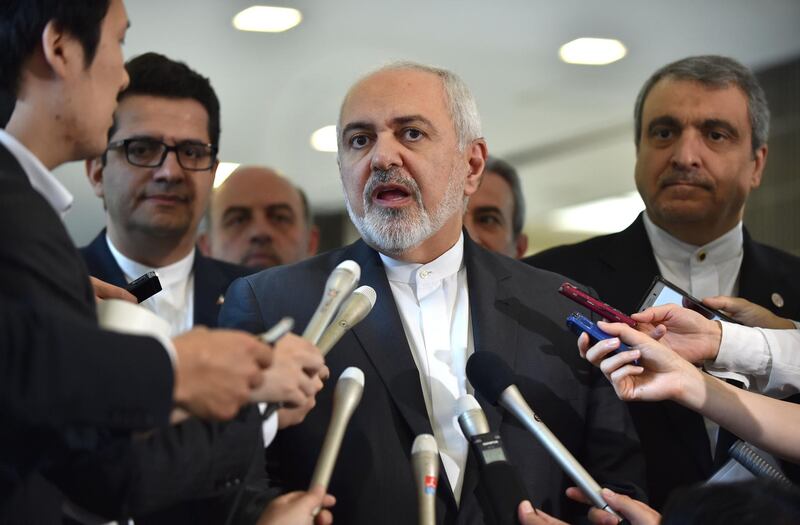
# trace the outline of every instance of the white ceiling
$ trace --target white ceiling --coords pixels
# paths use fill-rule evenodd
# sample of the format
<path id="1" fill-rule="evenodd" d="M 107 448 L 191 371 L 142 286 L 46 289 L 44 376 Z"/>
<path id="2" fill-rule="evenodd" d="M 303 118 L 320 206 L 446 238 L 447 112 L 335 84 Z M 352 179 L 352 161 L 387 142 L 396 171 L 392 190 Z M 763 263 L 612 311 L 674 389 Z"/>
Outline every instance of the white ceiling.
<path id="1" fill-rule="evenodd" d="M 334 123 L 341 98 L 351 83 L 364 72 L 394 59 L 409 59 L 443 66 L 458 72 L 473 89 L 481 112 L 490 153 L 527 161 L 518 165 L 526 191 L 529 226 L 534 227 L 552 209 L 633 190 L 632 104 L 639 87 L 652 71 L 671 60 L 694 54 L 726 54 L 756 69 L 800 54 L 800 0 L 679 0 L 657 2 L 648 0 L 562 1 L 524 0 L 406 0 L 402 2 L 338 0 L 283 1 L 275 5 L 299 8 L 304 22 L 288 32 L 277 34 L 239 32 L 230 25 L 234 14 L 256 2 L 241 0 L 127 0 L 131 25 L 125 48 L 127 57 L 153 50 L 184 61 L 211 79 L 222 104 L 221 160 L 269 165 L 279 169 L 307 191 L 316 209 L 344 209 L 334 154 L 314 151 L 309 144 L 310 134 L 321 126 Z M 79 245 L 88 241 L 99 229 L 103 219 L 100 202 L 92 195 L 79 166 L 71 165 L 57 171 L 77 198 L 67 224 Z M 558 46 L 580 36 L 614 37 L 624 41 L 629 56 L 609 66 L 577 66 L 561 63 L 557 57 Z"/>

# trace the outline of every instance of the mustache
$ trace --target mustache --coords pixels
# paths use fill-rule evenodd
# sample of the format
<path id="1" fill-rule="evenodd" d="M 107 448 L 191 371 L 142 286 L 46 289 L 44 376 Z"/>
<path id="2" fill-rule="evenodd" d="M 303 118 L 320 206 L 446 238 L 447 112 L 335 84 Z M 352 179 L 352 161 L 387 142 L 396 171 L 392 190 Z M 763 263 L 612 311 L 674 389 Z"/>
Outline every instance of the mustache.
<path id="1" fill-rule="evenodd" d="M 194 192 L 189 188 L 185 182 L 181 181 L 155 181 L 146 185 L 139 193 L 139 198 L 143 199 L 155 196 L 166 196 L 188 201 L 194 197 Z"/>
<path id="2" fill-rule="evenodd" d="M 686 184 L 698 186 L 707 189 L 713 189 L 713 184 L 709 177 L 706 176 L 695 170 L 689 170 L 683 171 L 672 169 L 660 177 L 659 186 L 662 188 L 672 185 L 681 184 Z"/>
<path id="3" fill-rule="evenodd" d="M 392 168 L 388 170 L 374 170 L 366 184 L 363 193 L 364 202 L 367 206 L 371 205 L 371 198 L 376 189 L 382 185 L 392 184 L 404 188 L 407 192 L 417 203 L 421 203 L 421 192 L 419 187 L 414 178 L 403 176 L 398 168 Z"/>

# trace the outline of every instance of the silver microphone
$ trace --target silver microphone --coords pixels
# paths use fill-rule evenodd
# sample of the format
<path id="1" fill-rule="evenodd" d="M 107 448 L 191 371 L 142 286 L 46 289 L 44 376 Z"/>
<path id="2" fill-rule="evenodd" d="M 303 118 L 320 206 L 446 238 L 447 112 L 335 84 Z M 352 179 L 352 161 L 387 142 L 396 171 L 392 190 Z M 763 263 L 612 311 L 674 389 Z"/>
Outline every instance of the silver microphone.
<path id="1" fill-rule="evenodd" d="M 419 525 L 436 525 L 436 491 L 438 483 L 439 463 L 438 448 L 434 437 L 429 434 L 420 434 L 415 439 L 412 446 L 412 466 L 417 487 L 419 521 Z"/>
<path id="2" fill-rule="evenodd" d="M 364 385 L 364 374 L 358 367 L 349 367 L 341 373 L 336 385 L 333 397 L 333 407 L 331 417 L 327 431 L 310 484 L 310 488 L 320 484 L 326 491 L 337 459 L 347 425 L 362 396 Z"/>
<path id="3" fill-rule="evenodd" d="M 336 317 L 322 334 L 318 341 L 317 346 L 324 357 L 331 349 L 344 335 L 348 331 L 354 326 L 364 319 L 374 306 L 376 299 L 376 292 L 371 286 L 361 286 L 350 294 L 341 307 Z"/>
<path id="4" fill-rule="evenodd" d="M 457 405 L 458 421 L 463 433 L 468 440 L 474 436 L 486 434 L 490 433 L 490 428 L 484 412 L 475 398 L 469 394 L 460 397 L 457 401 Z"/>
<path id="5" fill-rule="evenodd" d="M 324 292 L 321 301 L 302 335 L 303 338 L 316 345 L 323 332 L 330 322 L 342 302 L 356 286 L 360 278 L 360 267 L 355 261 L 345 260 L 336 267 L 327 279 Z"/>

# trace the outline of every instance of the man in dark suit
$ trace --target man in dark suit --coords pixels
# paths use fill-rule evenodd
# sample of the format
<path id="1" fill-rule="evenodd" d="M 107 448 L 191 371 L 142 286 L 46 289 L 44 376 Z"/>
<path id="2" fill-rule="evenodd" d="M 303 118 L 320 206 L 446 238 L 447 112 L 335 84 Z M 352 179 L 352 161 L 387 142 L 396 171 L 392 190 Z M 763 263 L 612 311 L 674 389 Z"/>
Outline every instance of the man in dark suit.
<path id="1" fill-rule="evenodd" d="M 738 295 L 769 309 L 783 317 L 800 319 L 800 285 L 796 284 L 800 266 L 799 258 L 753 241 L 741 223 L 748 193 L 759 185 L 766 160 L 769 113 L 763 91 L 751 72 L 734 60 L 716 55 L 686 58 L 661 68 L 645 83 L 636 101 L 635 118 L 637 157 L 635 181 L 647 209 L 626 230 L 573 245 L 554 248 L 525 259 L 529 264 L 561 273 L 595 289 L 601 299 L 626 312 L 636 311 L 654 276 L 662 275 L 696 297 Z M 709 438 L 702 417 L 671 402 L 629 404 L 646 456 L 651 503 L 659 509 L 673 488 L 708 479 L 713 470 L 712 442 L 716 437 L 714 430 Z"/>
<path id="2" fill-rule="evenodd" d="M 374 310 L 336 345 L 326 358 L 334 379 L 348 366 L 358 366 L 365 374 L 365 393 L 349 425 L 329 490 L 337 497 L 335 519 L 347 524 L 416 522 L 416 492 L 410 464 L 411 444 L 418 433 L 432 433 L 436 438 L 442 462 L 437 502 L 438 523 L 484 523 L 479 501 L 486 494 L 478 482 L 477 467 L 456 421 L 456 400 L 470 391 L 464 367 L 471 352 L 494 352 L 513 367 L 520 390 L 545 421 L 602 484 L 612 484 L 633 493 L 642 476 L 638 444 L 625 408 L 614 397 L 609 385 L 579 358 L 564 322 L 572 306 L 555 292 L 562 278 L 487 251 L 473 243 L 461 230 L 466 200 L 477 189 L 487 154 L 474 101 L 462 81 L 450 71 L 404 63 L 384 68 L 358 82 L 347 95 L 340 112 L 338 157 L 348 210 L 363 239 L 350 246 L 291 266 L 266 270 L 233 282 L 221 311 L 220 324 L 258 332 L 284 315 L 292 315 L 302 327 L 311 317 L 329 272 L 340 262 L 351 258 L 361 266 L 361 283 L 371 285 L 379 295 Z M 575 517 L 581 510 L 568 507 L 563 494 L 569 480 L 538 442 L 510 417 L 478 397 L 493 429 L 500 432 L 512 461 L 518 466 L 532 500 L 560 516 Z M 270 478 L 288 488 L 307 487 L 330 415 L 334 387 L 332 380 L 303 424 L 282 432 L 267 453 Z"/>
<path id="3" fill-rule="evenodd" d="M 232 418 L 263 379 L 263 368 L 270 364 L 271 350 L 249 334 L 198 329 L 169 341 L 115 334 L 98 329 L 95 311 L 95 294 L 82 261 L 60 220 L 73 198 L 49 171 L 64 162 L 95 156 L 104 150 L 117 94 L 128 82 L 120 49 L 128 24 L 122 0 L 62 2 L 54 0 L 42 2 L 5 2 L 1 18 L 0 86 L 18 100 L 5 130 L 0 130 L 0 328 L 3 340 L 0 349 L 0 417 L 0 520 L 4 523 L 61 523 L 61 499 L 40 473 L 66 491 L 77 487 L 72 468 L 83 457 L 126 446 L 131 432 L 166 425 L 174 403 L 203 417 Z"/>

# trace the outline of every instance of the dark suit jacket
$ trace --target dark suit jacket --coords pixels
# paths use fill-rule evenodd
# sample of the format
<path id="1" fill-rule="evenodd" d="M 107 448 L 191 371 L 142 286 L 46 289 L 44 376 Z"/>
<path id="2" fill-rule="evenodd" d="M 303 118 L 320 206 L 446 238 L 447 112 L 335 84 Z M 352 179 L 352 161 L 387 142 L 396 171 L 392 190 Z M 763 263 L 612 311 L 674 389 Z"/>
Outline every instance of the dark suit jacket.
<path id="1" fill-rule="evenodd" d="M 577 244 L 552 248 L 523 260 L 536 267 L 561 273 L 595 289 L 602 300 L 627 313 L 636 311 L 654 276 L 660 273 L 640 215 L 628 228 L 618 233 L 594 238 Z M 673 402 L 655 403 L 630 403 L 631 414 L 642 442 L 646 460 L 650 501 L 656 508 L 660 508 L 668 495 L 674 488 L 705 480 L 712 474 L 712 461 L 709 442 L 701 416 Z M 743 260 L 739 277 L 739 295 L 765 307 L 782 316 L 795 319 L 800 318 L 800 259 L 791 255 L 753 241 L 745 229 L 743 245 Z M 775 291 L 785 299 L 781 309 L 772 304 L 771 296 Z"/>
<path id="2" fill-rule="evenodd" d="M 81 477 L 95 485 L 91 490 L 84 488 L 76 497 L 85 502 L 103 502 L 105 512 L 112 516 L 132 514 L 140 525 L 162 523 L 213 524 L 225 522 L 231 502 L 255 459 L 257 464 L 262 458 L 261 420 L 255 408 L 251 407 L 242 411 L 237 419 L 230 423 L 208 423 L 193 418 L 177 426 L 164 428 L 146 437 L 135 440 L 129 454 L 115 457 L 114 461 L 86 462 Z M 203 256 L 198 250 L 194 262 L 194 324 L 215 327 L 224 291 L 234 279 L 252 273 L 250 269 Z M 108 247 L 104 229 L 90 244 L 80 250 L 91 275 L 118 286 L 127 284 L 123 273 Z M 130 476 L 120 470 L 136 471 L 135 481 L 127 495 L 127 501 L 121 501 L 108 493 L 108 480 L 125 479 Z"/>
<path id="3" fill-rule="evenodd" d="M 169 358 L 161 345 L 151 338 L 118 335 L 100 331 L 96 324 L 93 294 L 84 265 L 58 216 L 46 200 L 33 189 L 18 162 L 4 147 L 0 146 L 0 305 L 0 340 L 0 410 L 3 420 L 0 430 L 0 522 L 12 523 L 17 515 L 16 497 L 25 499 L 23 484 L 36 473 L 63 464 L 76 450 L 95 450 L 110 438 L 104 428 L 125 431 L 150 428 L 166 422 L 172 405 L 173 373 Z M 56 517 L 60 511 L 39 500 L 38 516 Z"/>
<path id="4" fill-rule="evenodd" d="M 377 302 L 372 312 L 334 347 L 325 359 L 335 379 L 348 366 L 358 366 L 365 374 L 365 393 L 349 425 L 329 490 L 338 498 L 334 513 L 336 522 L 351 524 L 405 524 L 417 522 L 416 493 L 410 463 L 411 444 L 418 434 L 432 432 L 423 397 L 419 377 L 380 258 L 375 251 L 360 240 L 352 245 L 294 265 L 272 269 L 235 281 L 228 292 L 219 324 L 259 333 L 285 315 L 294 317 L 297 327 L 306 325 L 317 305 L 329 273 L 340 262 L 350 258 L 361 265 L 361 284 L 368 284 L 377 291 Z M 565 317 L 575 308 L 555 291 L 564 278 L 532 268 L 480 248 L 465 236 L 465 257 L 475 352 L 496 352 L 513 368 L 519 388 L 537 413 L 601 484 L 636 491 L 633 485 L 642 481 L 641 456 L 628 414 L 603 377 L 576 353 L 575 337 L 565 329 Z M 581 510 L 566 507 L 563 491 L 571 483 L 538 442 L 509 415 L 488 404 L 478 395 L 492 429 L 500 431 L 511 461 L 519 468 L 532 501 L 546 511 L 570 517 Z M 329 420 L 334 379 L 317 395 L 317 404 L 302 424 L 282 431 L 267 452 L 270 479 L 281 481 L 286 489 L 307 488 Z M 476 465 L 471 455 L 466 468 L 460 505 L 458 509 L 442 467 L 437 497 L 438 523 L 482 523 Z"/>

